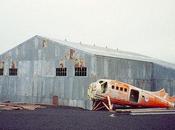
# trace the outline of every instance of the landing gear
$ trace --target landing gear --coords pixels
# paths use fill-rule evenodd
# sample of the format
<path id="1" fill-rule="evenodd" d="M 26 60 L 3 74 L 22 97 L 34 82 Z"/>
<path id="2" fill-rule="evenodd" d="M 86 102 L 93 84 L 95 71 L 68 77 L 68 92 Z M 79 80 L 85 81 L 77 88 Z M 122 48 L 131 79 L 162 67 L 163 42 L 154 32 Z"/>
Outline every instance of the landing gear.
<path id="1" fill-rule="evenodd" d="M 95 111 L 107 109 L 108 110 L 111 112 L 113 111 L 113 104 L 112 106 L 110 98 L 111 97 L 107 96 L 107 100 L 101 101 L 102 100 L 93 101 L 93 106 L 92 110 Z"/>

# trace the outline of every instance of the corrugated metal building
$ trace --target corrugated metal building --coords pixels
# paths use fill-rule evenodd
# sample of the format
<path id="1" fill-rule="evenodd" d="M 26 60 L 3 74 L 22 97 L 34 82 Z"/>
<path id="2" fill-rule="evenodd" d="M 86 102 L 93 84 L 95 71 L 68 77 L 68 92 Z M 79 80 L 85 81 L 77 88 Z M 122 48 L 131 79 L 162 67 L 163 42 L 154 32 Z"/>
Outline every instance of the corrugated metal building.
<path id="1" fill-rule="evenodd" d="M 175 66 L 171 64 L 138 54 L 111 49 L 93 46 L 85 45 L 81 43 L 74 43 L 66 41 L 54 40 L 39 36 L 35 36 L 16 47 L 8 51 L 0 56 L 0 101 L 6 101 L 8 100 L 16 102 L 41 103 L 45 103 L 52 104 L 52 96 L 58 96 L 60 105 L 79 106 L 77 107 L 90 108 L 92 103 L 88 100 L 87 93 L 87 89 L 89 84 L 101 78 L 115 79 L 129 83 L 147 90 L 158 90 L 163 87 L 172 95 L 175 94 Z"/>

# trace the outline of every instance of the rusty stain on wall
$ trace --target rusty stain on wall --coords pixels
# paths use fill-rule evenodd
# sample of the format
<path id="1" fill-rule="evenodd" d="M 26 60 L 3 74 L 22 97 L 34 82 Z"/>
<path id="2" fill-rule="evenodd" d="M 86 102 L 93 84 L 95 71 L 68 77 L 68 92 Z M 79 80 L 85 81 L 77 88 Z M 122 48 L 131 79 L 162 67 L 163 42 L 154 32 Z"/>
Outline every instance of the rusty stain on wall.
<path id="1" fill-rule="evenodd" d="M 74 49 L 70 49 L 70 59 L 73 59 L 74 58 L 75 50 Z"/>
<path id="2" fill-rule="evenodd" d="M 62 58 L 59 62 L 59 66 L 60 68 L 64 68 L 65 64 L 65 62 Z"/>
<path id="3" fill-rule="evenodd" d="M 84 60 L 80 58 L 76 58 L 75 61 L 75 65 L 73 66 L 78 67 L 85 67 L 85 61 Z"/>
<path id="4" fill-rule="evenodd" d="M 47 47 L 47 40 L 45 38 L 42 42 L 42 46 L 43 48 Z"/>
<path id="5" fill-rule="evenodd" d="M 81 59 L 80 60 L 80 67 L 85 67 L 85 60 Z"/>
<path id="6" fill-rule="evenodd" d="M 11 68 L 14 68 L 12 69 L 16 68 L 16 61 L 12 61 Z"/>
<path id="7" fill-rule="evenodd" d="M 71 60 L 73 63 L 75 68 L 76 67 L 85 67 L 85 60 L 78 55 L 77 55 L 75 50 L 73 49 L 69 49 L 69 50 L 66 54 L 65 52 L 64 59 L 69 60 Z M 64 65 L 63 63 L 66 62 L 62 59 L 61 60 L 59 63 L 60 67 L 61 66 L 63 65 L 64 68 Z"/>

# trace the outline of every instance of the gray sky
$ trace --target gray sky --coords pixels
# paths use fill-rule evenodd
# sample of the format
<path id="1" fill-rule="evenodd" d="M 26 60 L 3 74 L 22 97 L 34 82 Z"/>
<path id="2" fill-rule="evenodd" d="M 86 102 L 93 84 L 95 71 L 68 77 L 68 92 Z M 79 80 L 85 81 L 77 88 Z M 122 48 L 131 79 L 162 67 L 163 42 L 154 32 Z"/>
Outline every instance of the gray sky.
<path id="1" fill-rule="evenodd" d="M 107 46 L 110 48 L 118 48 L 122 50 L 135 52 L 164 60 L 170 62 L 175 63 L 175 0 L 0 0 L 0 53 L 2 53 L 26 40 L 31 37 L 38 34 L 39 35 L 62 40 L 67 39 L 70 41 L 75 41 L 93 45 L 94 43 L 99 46 Z"/>

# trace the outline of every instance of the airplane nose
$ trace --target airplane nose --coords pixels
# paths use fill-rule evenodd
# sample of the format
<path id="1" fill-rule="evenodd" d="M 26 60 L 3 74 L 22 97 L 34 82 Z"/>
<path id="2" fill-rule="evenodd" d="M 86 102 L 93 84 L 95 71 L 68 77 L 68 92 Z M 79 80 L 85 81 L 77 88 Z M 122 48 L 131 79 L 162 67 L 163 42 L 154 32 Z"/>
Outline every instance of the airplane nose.
<path id="1" fill-rule="evenodd" d="M 96 83 L 91 83 L 88 89 L 88 95 L 91 100 L 94 99 L 98 99 L 99 97 L 98 96 L 101 92 L 101 85 L 95 82 Z"/>
<path id="2" fill-rule="evenodd" d="M 88 95 L 90 99 L 94 99 L 95 91 L 96 93 L 96 87 L 95 83 L 91 83 L 88 88 Z"/>

